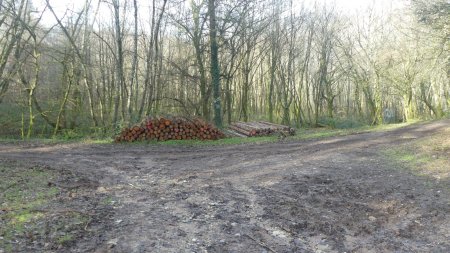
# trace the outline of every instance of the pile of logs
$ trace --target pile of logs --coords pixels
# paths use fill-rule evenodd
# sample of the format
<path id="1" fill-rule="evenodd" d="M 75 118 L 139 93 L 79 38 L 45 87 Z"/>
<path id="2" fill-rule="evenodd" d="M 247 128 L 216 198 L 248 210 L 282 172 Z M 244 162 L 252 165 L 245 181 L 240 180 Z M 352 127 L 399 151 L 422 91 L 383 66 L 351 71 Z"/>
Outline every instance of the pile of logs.
<path id="1" fill-rule="evenodd" d="M 282 132 L 282 133 L 294 135 L 296 131 L 288 126 L 281 125 L 263 121 L 259 121 L 257 122 L 236 122 L 231 124 L 228 129 L 228 134 L 239 137 L 250 137 L 267 136 Z"/>
<path id="2" fill-rule="evenodd" d="M 116 142 L 129 142 L 149 140 L 163 141 L 172 140 L 215 140 L 226 137 L 221 131 L 212 125 L 200 119 L 190 119 L 178 117 L 177 118 L 169 117 L 157 117 L 153 118 L 149 118 L 141 123 L 130 128 L 125 128 L 115 139 Z"/>

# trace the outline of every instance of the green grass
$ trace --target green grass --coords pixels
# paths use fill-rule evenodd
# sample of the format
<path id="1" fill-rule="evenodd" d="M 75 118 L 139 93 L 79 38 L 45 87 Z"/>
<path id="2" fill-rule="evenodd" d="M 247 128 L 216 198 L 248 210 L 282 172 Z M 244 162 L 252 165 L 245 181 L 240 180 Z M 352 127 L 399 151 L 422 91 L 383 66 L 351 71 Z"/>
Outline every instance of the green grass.
<path id="1" fill-rule="evenodd" d="M 116 199 L 111 196 L 107 196 L 109 197 L 104 198 L 101 202 L 102 205 L 106 206 L 110 205 L 114 205 L 117 201 Z"/>
<path id="2" fill-rule="evenodd" d="M 0 166 L 0 238 L 0 249 L 5 249 L 6 252 L 12 252 L 19 251 L 18 246 L 14 241 L 20 241 L 22 244 L 24 241 L 35 240 L 32 238 L 40 238 L 46 241 L 58 244 L 66 244 L 74 238 L 68 231 L 78 224 L 86 222 L 86 217 L 77 213 L 69 213 L 55 220 L 54 205 L 62 191 L 58 188 L 47 183 L 57 179 L 58 173 L 50 169 L 37 166 L 33 167 L 29 167 L 16 164 L 3 162 Z M 64 235 L 54 238 L 50 238 L 52 233 L 64 233 Z"/>
<path id="3" fill-rule="evenodd" d="M 381 153 L 392 165 L 395 168 L 406 170 L 416 175 L 425 177 L 443 182 L 449 182 L 450 176 L 450 127 L 445 129 L 445 130 L 422 139 L 404 144 L 398 145 L 382 151 Z"/>
<path id="4" fill-rule="evenodd" d="M 4 238 L 4 241 L 10 241 L 19 236 L 25 236 L 29 229 L 34 229 L 34 224 L 46 214 L 37 210 L 44 206 L 60 192 L 56 187 L 48 187 L 47 182 L 53 178 L 49 171 L 35 167 L 27 169 L 23 169 L 7 166 L 9 165 L 0 165 L 0 196 L 1 209 L 0 216 L 1 223 L 0 230 L 0 236 Z M 0 241 L 0 249 L 2 245 L 10 249 L 13 245 L 3 245 Z"/>
<path id="5" fill-rule="evenodd" d="M 396 162 L 400 164 L 407 165 L 411 170 L 420 171 L 421 164 L 425 164 L 432 161 L 430 154 L 424 153 L 418 153 L 415 151 L 409 148 L 404 146 L 399 146 L 401 147 L 395 147 L 391 149 L 387 150 L 384 150 L 383 153 L 388 156 L 391 160 Z"/>
<path id="6" fill-rule="evenodd" d="M 11 137 L 0 137 L 0 144 L 10 144 L 31 143 L 35 143 L 52 145 L 61 144 L 77 143 L 94 144 L 104 144 L 113 143 L 113 139 L 111 138 L 92 138 L 88 137 L 75 139 L 53 138 L 34 138 L 26 139 L 24 140 Z"/>
<path id="7" fill-rule="evenodd" d="M 289 136 L 284 140 L 304 140 L 317 139 L 338 136 L 342 136 L 360 133 L 369 132 L 385 131 L 403 127 L 416 123 L 417 122 L 408 122 L 408 123 L 381 125 L 377 126 L 365 126 L 354 128 L 339 129 L 327 128 L 305 128 L 297 129 L 295 136 Z M 175 146 L 220 146 L 246 144 L 252 143 L 257 144 L 276 142 L 280 140 L 277 135 L 273 136 L 256 137 L 246 138 L 238 138 L 240 137 L 227 138 L 214 141 L 186 140 L 171 140 L 163 142 L 152 141 L 148 141 L 128 143 L 123 143 L 119 145 L 152 145 Z M 44 139 L 36 138 L 28 140 L 20 140 L 8 138 L 0 138 L 0 143 L 26 143 L 33 142 L 45 144 L 63 144 L 72 143 L 95 144 L 113 144 L 113 138 L 78 137 L 76 138 L 67 138 L 63 136 L 56 137 L 58 138 Z"/>
<path id="8" fill-rule="evenodd" d="M 74 240 L 73 235 L 69 234 L 65 234 L 61 236 L 57 239 L 57 240 L 59 244 L 64 245 L 64 244 L 68 244 Z"/>
<path id="9" fill-rule="evenodd" d="M 409 123 L 393 124 L 373 126 L 365 126 L 354 128 L 339 129 L 327 128 L 318 128 L 302 129 L 298 129 L 296 136 L 290 137 L 292 139 L 304 140 L 325 138 L 329 137 L 340 136 L 363 133 L 372 132 L 378 132 L 391 130 L 407 126 L 417 122 L 407 122 Z"/>

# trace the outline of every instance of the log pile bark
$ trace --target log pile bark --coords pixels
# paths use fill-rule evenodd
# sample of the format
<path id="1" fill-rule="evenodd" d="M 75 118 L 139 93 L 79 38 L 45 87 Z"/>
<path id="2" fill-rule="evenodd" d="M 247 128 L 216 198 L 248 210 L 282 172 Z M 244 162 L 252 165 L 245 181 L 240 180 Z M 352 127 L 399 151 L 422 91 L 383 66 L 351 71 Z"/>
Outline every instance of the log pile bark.
<path id="1" fill-rule="evenodd" d="M 181 140 L 216 140 L 226 137 L 219 129 L 203 120 L 198 118 L 192 119 L 177 117 L 150 117 L 143 121 L 142 123 L 129 128 L 124 128 L 120 134 L 115 139 L 116 142 L 124 142 L 145 141 L 143 140 L 154 141 Z"/>
<path id="2" fill-rule="evenodd" d="M 295 129 L 288 127 L 290 126 L 281 125 L 269 122 L 261 121 L 256 122 L 235 122 L 230 125 L 227 131 L 230 135 L 240 137 L 244 136 L 249 137 L 268 136 L 282 132 L 286 134 L 295 135 Z"/>

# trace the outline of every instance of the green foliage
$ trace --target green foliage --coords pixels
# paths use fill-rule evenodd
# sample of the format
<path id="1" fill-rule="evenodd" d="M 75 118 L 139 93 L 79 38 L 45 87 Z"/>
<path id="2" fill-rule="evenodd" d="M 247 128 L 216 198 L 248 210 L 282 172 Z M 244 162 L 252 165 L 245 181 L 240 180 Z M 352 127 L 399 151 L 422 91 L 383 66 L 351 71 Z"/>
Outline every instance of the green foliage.
<path id="1" fill-rule="evenodd" d="M 66 245 L 73 241 L 74 240 L 73 235 L 69 234 L 65 234 L 63 235 L 57 239 L 58 243 L 62 245 Z"/>
<path id="2" fill-rule="evenodd" d="M 113 126 L 113 134 L 116 135 L 120 134 L 122 130 L 123 129 L 127 127 L 129 127 L 132 125 L 129 122 L 119 121 Z"/>
<path id="3" fill-rule="evenodd" d="M 336 128 L 341 129 L 362 128 L 361 127 L 367 126 L 367 124 L 358 120 L 356 120 L 349 118 L 351 119 L 342 119 L 337 121 L 335 125 Z"/>
<path id="4" fill-rule="evenodd" d="M 80 142 L 110 142 L 112 137 L 114 134 L 107 130 L 99 127 L 95 128 L 84 128 L 68 129 L 64 129 L 55 136 L 52 137 L 55 142 L 69 142 L 73 141 Z"/>
<path id="5" fill-rule="evenodd" d="M 320 117 L 318 121 L 320 124 L 328 126 L 332 128 L 341 129 L 345 129 L 360 128 L 364 126 L 367 126 L 367 124 L 358 120 L 351 118 L 338 118 Z"/>
<path id="6" fill-rule="evenodd" d="M 20 137 L 21 122 L 22 120 L 21 116 L 22 114 L 22 110 L 17 104 L 0 103 L 0 135 L 3 136 L 13 136 Z"/>
<path id="7" fill-rule="evenodd" d="M 75 131 L 77 130 L 71 129 L 64 129 L 62 132 L 61 138 L 65 140 L 68 140 L 79 139 L 83 138 L 83 134 L 80 132 Z"/>

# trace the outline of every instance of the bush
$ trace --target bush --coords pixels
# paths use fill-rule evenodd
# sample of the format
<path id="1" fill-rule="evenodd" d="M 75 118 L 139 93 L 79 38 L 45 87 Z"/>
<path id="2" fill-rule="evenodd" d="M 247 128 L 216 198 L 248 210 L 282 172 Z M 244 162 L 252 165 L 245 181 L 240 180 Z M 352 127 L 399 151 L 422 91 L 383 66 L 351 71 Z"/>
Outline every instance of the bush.
<path id="1" fill-rule="evenodd" d="M 61 133 L 62 133 L 61 136 L 64 140 L 70 140 L 83 138 L 84 136 L 83 134 L 79 132 L 74 129 L 63 129 Z"/>
<path id="2" fill-rule="evenodd" d="M 355 118 L 336 118 L 322 117 L 318 119 L 320 124 L 328 126 L 332 128 L 342 129 L 346 129 L 362 127 L 367 125 L 367 124 L 359 120 L 353 119 Z"/>

